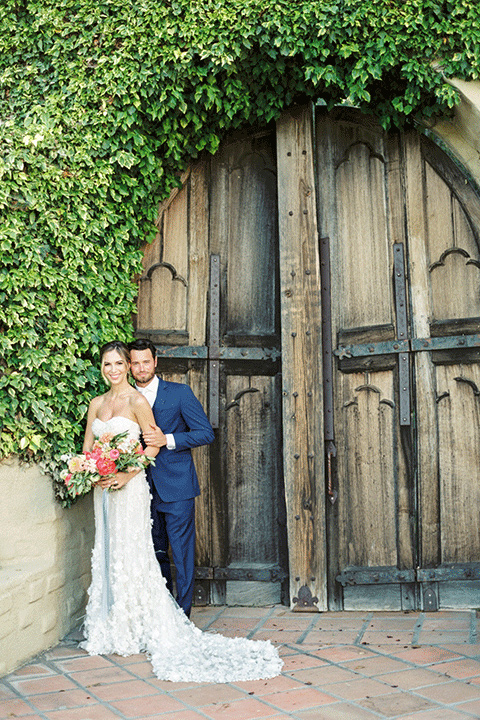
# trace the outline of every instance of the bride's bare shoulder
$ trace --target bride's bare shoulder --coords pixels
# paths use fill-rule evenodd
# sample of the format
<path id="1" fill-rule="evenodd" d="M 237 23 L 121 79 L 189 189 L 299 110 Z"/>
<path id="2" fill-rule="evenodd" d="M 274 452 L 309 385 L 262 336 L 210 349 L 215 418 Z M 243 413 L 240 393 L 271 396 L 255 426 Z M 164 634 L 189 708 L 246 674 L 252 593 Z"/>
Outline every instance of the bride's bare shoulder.
<path id="1" fill-rule="evenodd" d="M 133 409 L 134 408 L 141 408 L 145 406 L 145 404 L 149 405 L 146 399 L 139 391 L 132 387 L 132 391 L 129 395 L 129 401 Z"/>
<path id="2" fill-rule="evenodd" d="M 95 410 L 101 405 L 105 398 L 106 394 L 107 393 L 100 395 L 96 396 L 90 401 L 89 408 L 91 410 Z"/>

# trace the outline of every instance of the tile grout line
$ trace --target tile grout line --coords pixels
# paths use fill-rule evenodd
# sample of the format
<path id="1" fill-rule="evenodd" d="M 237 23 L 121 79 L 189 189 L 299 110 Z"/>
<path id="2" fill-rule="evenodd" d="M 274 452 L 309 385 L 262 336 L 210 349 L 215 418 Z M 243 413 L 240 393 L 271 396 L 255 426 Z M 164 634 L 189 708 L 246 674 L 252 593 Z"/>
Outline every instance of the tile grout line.
<path id="1" fill-rule="evenodd" d="M 414 632 L 412 637 L 411 646 L 420 644 L 419 640 L 421 631 L 426 617 L 424 612 L 421 612 L 418 618 L 414 627 Z"/>
<path id="2" fill-rule="evenodd" d="M 314 615 L 309 625 L 308 626 L 299 637 L 296 641 L 296 644 L 302 644 L 319 619 L 316 614 Z"/>
<path id="3" fill-rule="evenodd" d="M 255 633 L 261 629 L 267 620 L 271 618 L 275 611 L 275 606 L 271 606 L 273 607 L 267 608 L 267 612 L 265 616 L 259 620 L 255 626 L 246 636 L 247 639 L 252 639 Z"/>
<path id="4" fill-rule="evenodd" d="M 407 689 L 398 687 L 399 695 L 403 695 L 412 696 L 421 700 L 426 700 L 434 704 L 433 710 L 441 708 L 448 710 L 451 706 L 446 703 L 437 701 L 432 698 L 426 698 L 418 693 L 418 688 L 409 688 Z M 382 676 L 375 675 L 366 675 L 358 670 L 351 669 L 350 671 L 359 677 L 357 679 L 370 680 L 383 684 L 386 690 L 389 688 L 398 688 L 388 681 L 388 672 Z M 351 698 L 347 700 L 342 696 L 337 695 L 332 687 L 334 683 L 330 683 L 328 690 L 323 690 L 316 682 L 313 687 L 338 698 L 338 702 L 346 702 L 362 710 L 367 709 L 358 703 L 356 699 Z M 344 664 L 326 659 L 325 662 L 332 666 L 345 670 L 349 668 Z M 410 669 L 421 669 L 417 666 L 413 665 L 408 661 L 396 658 L 399 662 L 403 662 Z M 385 716 L 372 708 L 368 708 L 368 711 L 374 713 L 385 720 Z M 398 715 L 392 716 L 392 720 L 405 717 L 405 713 L 403 712 Z M 456 703 L 450 705 L 457 711 L 463 712 Z M 461 679 L 452 677 L 451 682 L 457 681 L 466 683 L 466 681 Z M 318 659 L 318 656 L 312 655 L 305 653 L 304 654 Z M 424 687 L 435 687 L 434 683 Z M 392 676 L 399 671 L 391 671 Z M 298 678 L 292 678 L 300 682 L 304 682 Z M 465 714 L 466 718 L 473 716 L 469 714 Z M 289 678 L 292 673 L 285 673 Z M 383 655 L 377 654 L 376 658 Z M 334 703 L 329 703 L 329 705 L 334 705 Z M 341 686 L 342 682 L 337 683 Z"/>
<path id="5" fill-rule="evenodd" d="M 203 632 L 207 631 L 210 626 L 219 619 L 226 610 L 226 606 L 220 606 L 220 608 L 206 624 L 200 628 L 199 629 Z"/>
<path id="6" fill-rule="evenodd" d="M 305 686 L 313 687 L 336 698 L 335 703 L 329 703 L 326 705 L 334 707 L 337 703 L 347 702 L 351 705 L 359 709 L 364 711 L 366 708 L 358 703 L 356 699 L 351 698 L 347 700 L 345 697 L 336 694 L 330 683 L 328 690 L 324 690 L 316 683 L 308 683 L 298 678 L 294 677 L 292 672 L 285 672 L 284 675 L 301 683 Z M 433 709 L 449 709 L 451 705 L 441 702 L 441 703 L 431 698 L 426 698 L 418 693 L 416 688 L 398 688 L 399 693 L 397 694 L 410 696 L 433 703 Z M 366 675 L 360 671 L 351 669 L 351 672 L 358 676 L 358 679 L 369 680 L 375 681 L 385 686 L 385 689 L 397 687 L 392 685 L 388 680 L 388 673 L 380 678 L 378 675 Z M 323 659 L 327 666 L 332 666 L 341 669 L 350 669 L 344 665 L 345 661 L 337 662 L 327 659 Z M 416 664 L 399 658 L 394 658 L 406 665 L 406 669 L 420 669 Z M 385 720 L 385 715 L 372 708 L 368 708 L 368 711 Z M 306 652 L 301 653 L 316 659 L 321 659 L 316 655 Z M 375 652 L 375 657 L 386 657 L 381 653 L 372 650 L 368 652 Z M 403 718 L 406 714 L 403 712 L 398 715 L 392 717 L 392 720 L 396 718 Z M 283 645 L 290 649 L 294 649 L 290 643 Z M 464 712 L 461 709 L 452 704 L 456 711 Z M 470 714 L 465 714 L 465 718 L 472 717 Z M 269 702 L 263 701 L 268 706 L 272 705 Z M 262 700 L 257 695 L 256 700 Z M 398 671 L 391 671 L 392 675 Z M 434 684 L 427 687 L 434 687 Z M 455 678 L 450 679 L 454 682 Z M 278 706 L 273 705 L 274 709 Z M 341 685 L 342 681 L 337 684 Z"/>
<path id="7" fill-rule="evenodd" d="M 389 687 L 392 687 L 386 677 L 390 674 L 395 674 L 399 670 L 393 670 L 389 672 L 383 673 L 382 679 L 379 679 L 377 675 L 367 675 L 356 669 L 350 668 L 347 664 L 362 661 L 361 657 L 345 661 L 336 661 L 316 655 L 307 651 L 300 650 L 301 654 L 311 657 L 317 660 L 322 660 L 326 665 L 335 667 L 341 669 L 348 670 L 362 679 L 370 679 L 374 678 L 379 682 L 384 684 Z M 425 664 L 419 665 L 413 661 L 397 657 L 389 653 L 383 653 L 373 648 L 368 648 L 368 652 L 372 653 L 375 658 L 388 658 L 393 659 L 405 666 L 405 670 L 413 670 L 428 669 L 430 666 L 438 664 L 437 660 Z M 292 672 L 287 671 L 283 673 L 286 677 L 291 677 L 299 682 L 304 682 L 294 677 Z M 459 656 L 442 661 L 447 664 L 461 659 Z M 293 650 L 297 649 L 289 643 L 285 643 L 283 646 Z M 368 660 L 370 658 L 363 658 Z"/>
<path id="8" fill-rule="evenodd" d="M 338 704 L 346 702 L 345 698 L 337 695 L 330 689 L 327 691 L 323 690 L 317 685 L 312 683 L 308 684 L 305 682 L 296 678 L 292 678 L 303 685 L 304 687 L 315 689 L 324 694 L 329 695 L 334 698 L 334 702 L 325 703 L 321 708 L 331 706 L 333 707 Z M 298 711 L 291 711 L 284 710 L 272 702 L 266 701 L 256 694 L 255 699 L 268 707 L 272 708 L 279 714 L 285 715 L 285 717 L 297 719 L 299 717 L 293 713 Z M 318 706 L 312 706 L 312 708 L 300 708 L 299 712 L 307 711 L 310 709 L 317 709 Z M 278 691 L 277 695 L 281 695 L 285 692 L 291 692 L 287 690 L 288 691 Z M 355 701 L 349 700 L 348 702 L 353 704 L 359 707 Z M 238 691 L 243 689 L 235 686 Z M 285 676 L 290 677 L 287 673 L 283 673 Z M 385 718 L 379 715 L 384 720 Z"/>
<path id="9" fill-rule="evenodd" d="M 261 698 L 257 696 L 256 699 L 262 702 L 262 704 L 266 705 L 270 707 L 271 706 L 277 711 L 284 717 L 292 718 L 293 720 L 297 719 L 298 720 L 298 716 L 287 712 L 270 703 L 261 700 Z M 201 715 L 209 720 L 211 720 L 211 716 L 206 715 L 200 708 L 187 705 L 184 701 L 179 699 L 177 696 L 173 696 L 174 699 L 178 701 L 188 709 Z M 363 706 L 359 705 L 354 701 L 350 700 L 349 702 L 362 709 L 362 710 L 366 709 Z M 99 703 L 104 706 L 108 706 L 108 703 L 98 698 Z M 345 698 L 339 696 L 337 702 L 345 702 Z M 114 708 L 108 708 L 117 714 L 119 712 Z M 331 665 L 335 665 L 336 664 L 330 661 L 326 661 Z M 84 686 L 81 686 L 83 690 L 88 692 Z M 170 693 L 164 692 L 163 694 L 170 696 Z M 417 696 L 414 690 L 407 691 L 412 692 Z M 328 705 L 334 705 L 337 703 L 328 703 Z M 377 711 L 370 709 L 372 711 L 377 715 Z M 119 668 L 125 669 L 125 667 L 120 665 Z M 386 682 L 382 680 L 382 682 L 388 686 Z M 366 677 L 372 679 L 371 675 Z M 464 717 L 471 717 L 469 714 Z M 112 663 L 112 665 L 116 666 L 116 663 Z M 332 692 L 331 688 L 328 692 Z M 95 696 L 94 693 L 89 693 L 91 694 Z M 42 714 L 42 717 L 47 717 Z M 317 658 L 317 656 L 311 656 Z M 173 716 L 173 710 L 172 712 L 172 718 Z M 123 714 L 121 717 L 125 717 Z M 356 674 L 361 675 L 357 672 Z M 141 679 L 144 681 L 146 679 Z M 158 690 L 160 688 L 155 688 Z M 400 715 L 396 717 L 401 717 Z M 242 690 L 242 688 L 239 689 Z M 424 696 L 418 696 L 423 697 Z M 306 654 L 308 653 L 303 653 Z M 400 691 L 403 692 L 405 691 Z"/>
<path id="10" fill-rule="evenodd" d="M 184 706 L 185 710 L 196 712 L 201 715 L 207 720 L 211 720 L 211 718 L 198 708 L 188 704 L 183 700 L 179 698 L 170 691 L 166 690 L 155 685 L 153 681 L 158 680 L 158 678 L 146 678 L 136 675 L 133 670 L 128 670 L 129 665 L 124 665 L 111 659 L 110 656 L 99 655 L 108 660 L 112 666 L 126 671 L 131 675 L 132 679 L 144 683 L 155 690 L 159 696 L 169 697 Z M 106 708 L 117 715 L 120 720 L 131 720 L 116 708 L 110 702 L 99 697 L 90 688 L 80 684 L 71 674 L 56 669 L 59 673 L 65 675 L 81 689 L 96 700 L 99 705 Z M 134 700 L 144 696 L 135 696 L 130 698 L 121 698 L 112 702 L 121 702 L 124 700 Z M 150 662 L 148 657 L 144 652 L 143 654 L 146 662 Z M 147 697 L 155 697 L 152 694 Z M 166 713 L 161 714 L 167 717 Z M 120 686 L 123 681 L 119 681 Z M 50 720 L 46 715 L 46 720 Z M 90 706 L 81 706 L 87 708 Z M 130 664 L 135 666 L 135 663 Z"/>
<path id="11" fill-rule="evenodd" d="M 457 703 L 451 703 L 441 702 L 429 697 L 425 697 L 417 692 L 420 688 L 410 688 L 408 691 L 404 690 L 401 691 L 417 699 L 424 700 L 434 704 L 434 706 L 425 710 L 427 712 L 434 710 L 440 710 L 438 709 L 447 710 L 454 709 L 455 711 L 465 713 L 465 718 L 471 718 L 478 717 L 472 715 L 468 712 L 456 707 Z M 395 720 L 396 717 L 400 720 L 405 717 L 405 712 L 391 718 L 391 720 Z M 420 714 L 418 718 L 422 718 Z M 419 713 L 424 711 L 420 710 Z M 446 683 L 447 686 L 450 683 Z M 433 687 L 432 685 L 427 687 Z M 462 700 L 457 702 L 463 702 Z"/>
<path id="12" fill-rule="evenodd" d="M 473 608 L 470 613 L 470 627 L 469 640 L 470 644 L 477 644 L 477 631 L 476 627 L 477 611 Z"/>
<path id="13" fill-rule="evenodd" d="M 364 636 L 370 622 L 373 617 L 373 612 L 369 612 L 365 620 L 355 640 L 354 641 L 353 645 L 359 646 L 361 643 L 362 639 Z"/>
<path id="14" fill-rule="evenodd" d="M 198 712 L 206 718 L 206 720 L 211 720 L 211 718 L 197 708 L 190 705 L 172 693 L 177 691 L 166 690 L 159 687 L 155 683 L 155 681 L 160 679 L 156 677 L 151 678 L 147 678 L 136 675 L 132 669 L 129 672 L 133 679 L 142 682 L 156 690 L 159 695 L 175 700 L 183 705 L 186 710 Z M 93 692 L 87 691 L 92 695 L 97 699 L 100 704 L 117 713 L 120 713 L 120 711 L 110 706 L 109 702 L 97 697 L 94 692 Z M 116 662 L 110 659 L 110 656 L 100 656 L 109 660 L 113 666 L 125 670 L 129 667 Z M 122 713 L 119 717 L 123 720 L 130 720 Z M 145 696 L 136 696 L 132 698 L 123 698 L 127 700 L 130 699 L 134 700 Z M 146 662 L 150 662 L 150 660 L 146 654 L 147 653 L 143 653 Z M 81 686 L 83 690 L 87 692 L 86 686 Z M 121 699 L 120 699 L 114 702 L 121 702 Z M 154 697 L 152 693 L 149 697 Z M 201 684 L 196 683 L 196 685 L 202 685 Z M 152 720 L 154 720 L 154 716 L 152 716 Z M 163 716 L 166 713 L 162 713 Z"/>
<path id="15" fill-rule="evenodd" d="M 190 705 L 170 691 L 160 688 L 151 681 L 158 679 L 140 677 L 134 673 L 133 668 L 135 664 L 125 665 L 117 662 L 109 656 L 100 655 L 109 662 L 111 666 L 125 671 L 131 676 L 132 680 L 140 680 L 156 690 L 158 694 L 168 697 L 182 704 L 186 710 L 198 713 L 207 720 L 212 720 L 211 716 L 207 715 L 198 707 Z M 116 715 L 122 720 L 127 720 L 125 715 L 107 701 L 96 695 L 93 689 L 82 684 L 74 677 L 75 673 L 71 673 L 56 666 L 57 661 L 61 663 L 65 659 L 55 660 L 43 658 L 43 664 L 57 675 L 68 677 L 75 686 L 93 698 L 100 706 L 105 707 Z M 41 711 L 18 690 L 12 685 L 11 690 L 23 701 L 24 701 L 45 720 L 49 720 L 48 716 Z M 261 700 L 261 696 L 255 695 L 255 699 L 265 705 L 274 709 L 291 720 L 298 720 L 298 717 L 268 702 Z M 261 627 L 272 615 L 275 608 L 272 608 L 256 626 L 255 630 Z M 227 684 L 231 686 L 245 694 L 244 700 L 253 698 L 248 692 L 232 683 Z M 222 608 L 212 621 L 221 616 L 226 608 Z M 76 659 L 83 656 L 76 656 L 70 659 Z M 80 706 L 88 709 L 90 705 Z M 145 661 L 149 662 L 148 658 L 145 654 Z M 48 695 L 49 693 L 35 693 Z M 78 649 L 72 646 L 73 650 Z"/>

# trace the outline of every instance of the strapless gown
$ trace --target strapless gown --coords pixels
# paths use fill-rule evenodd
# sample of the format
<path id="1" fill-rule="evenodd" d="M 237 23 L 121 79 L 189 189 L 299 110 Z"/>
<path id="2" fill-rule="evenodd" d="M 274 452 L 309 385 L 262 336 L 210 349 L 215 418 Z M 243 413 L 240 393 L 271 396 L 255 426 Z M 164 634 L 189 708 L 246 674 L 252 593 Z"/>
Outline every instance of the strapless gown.
<path id="1" fill-rule="evenodd" d="M 92 556 L 92 577 L 84 626 L 85 640 L 80 646 L 92 655 L 115 654 L 124 656 L 145 652 L 151 661 L 155 675 L 161 680 L 211 682 L 217 683 L 268 678 L 279 674 L 283 664 L 275 647 L 268 641 L 254 641 L 242 638 L 231 638 L 208 632 L 203 632 L 189 620 L 168 591 L 155 555 L 151 537 L 150 492 L 145 472 L 141 471 L 118 491 L 104 491 L 98 487 L 94 489 L 95 541 Z M 96 419 L 92 426 L 93 435 L 99 436 L 106 432 L 115 434 L 128 430 L 130 436 L 138 438 L 141 432 L 138 424 L 128 418 L 116 416 L 106 422 Z"/>

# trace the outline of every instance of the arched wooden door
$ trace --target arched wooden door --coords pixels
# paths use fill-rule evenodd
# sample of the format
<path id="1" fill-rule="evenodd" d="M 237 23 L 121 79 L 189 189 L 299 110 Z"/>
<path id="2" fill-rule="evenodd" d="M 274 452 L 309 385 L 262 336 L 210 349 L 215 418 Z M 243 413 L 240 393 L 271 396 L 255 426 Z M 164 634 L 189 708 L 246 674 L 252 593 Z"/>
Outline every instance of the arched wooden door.
<path id="1" fill-rule="evenodd" d="M 480 198 L 469 180 L 435 144 L 416 132 L 385 132 L 371 120 L 345 107 L 331 113 L 305 106 L 285 113 L 275 127 L 230 137 L 215 155 L 191 167 L 180 189 L 160 208 L 157 240 L 146 250 L 139 288 L 137 335 L 150 337 L 157 345 L 160 371 L 165 378 L 188 382 L 207 409 L 216 433 L 216 443 L 195 453 L 203 492 L 197 502 L 197 602 L 260 604 L 284 601 L 296 609 L 478 607 L 480 600 L 480 334 Z"/>
<path id="2" fill-rule="evenodd" d="M 354 111 L 344 110 L 331 114 L 316 112 L 317 193 L 320 242 L 330 246 L 331 290 L 331 324 L 333 343 L 333 431 L 336 503 L 328 506 L 329 569 L 330 607 L 398 609 L 478 606 L 480 599 L 480 334 L 480 199 L 466 176 L 429 140 L 415 132 L 386 132 Z"/>
<path id="3" fill-rule="evenodd" d="M 144 273 L 139 283 L 137 335 L 151 338 L 157 347 L 158 369 L 164 379 L 188 383 L 201 401 L 216 431 L 214 444 L 194 451 L 202 493 L 196 503 L 197 538 L 195 603 L 262 605 L 285 601 L 285 582 L 288 577 L 286 527 L 281 445 L 280 330 L 275 134 L 272 129 L 255 134 L 233 136 L 215 155 L 191 167 L 183 179 L 183 186 L 160 207 L 157 238 L 144 255 Z"/>

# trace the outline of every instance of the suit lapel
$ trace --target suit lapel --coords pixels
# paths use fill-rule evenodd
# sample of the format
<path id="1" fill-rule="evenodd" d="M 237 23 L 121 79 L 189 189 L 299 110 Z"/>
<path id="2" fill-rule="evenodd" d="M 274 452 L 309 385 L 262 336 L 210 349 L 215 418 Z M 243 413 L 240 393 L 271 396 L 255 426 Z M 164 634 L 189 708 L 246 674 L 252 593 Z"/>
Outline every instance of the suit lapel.
<path id="1" fill-rule="evenodd" d="M 168 387 L 167 383 L 163 379 L 159 378 L 159 382 L 156 396 L 152 410 L 156 408 L 159 411 L 161 411 L 162 407 L 165 403 L 167 395 L 167 391 Z"/>

